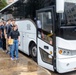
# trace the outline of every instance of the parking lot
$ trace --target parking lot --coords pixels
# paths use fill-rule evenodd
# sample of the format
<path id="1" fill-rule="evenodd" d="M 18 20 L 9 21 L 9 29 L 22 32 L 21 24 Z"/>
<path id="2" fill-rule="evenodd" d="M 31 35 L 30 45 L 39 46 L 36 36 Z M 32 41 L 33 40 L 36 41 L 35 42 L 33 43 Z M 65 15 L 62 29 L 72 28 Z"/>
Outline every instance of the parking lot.
<path id="1" fill-rule="evenodd" d="M 51 75 L 49 71 L 37 65 L 33 60 L 29 59 L 29 57 L 24 55 L 20 53 L 19 55 L 19 59 L 17 60 L 12 60 L 14 61 L 11 60 L 9 55 L 8 55 L 4 52 L 1 50 L 0 51 L 0 75 Z"/>
<path id="2" fill-rule="evenodd" d="M 1 49 L 0 52 L 0 75 L 76 75 L 76 72 L 75 71 L 73 72 L 62 74 L 55 73 L 46 69 L 42 67 L 37 65 L 38 64 L 31 59 L 31 58 L 26 55 L 21 53 L 20 51 L 19 55 L 19 59 L 17 60 L 12 60 L 14 61 L 11 60 L 9 55 L 8 54 L 7 55 L 5 51 L 4 53 Z"/>

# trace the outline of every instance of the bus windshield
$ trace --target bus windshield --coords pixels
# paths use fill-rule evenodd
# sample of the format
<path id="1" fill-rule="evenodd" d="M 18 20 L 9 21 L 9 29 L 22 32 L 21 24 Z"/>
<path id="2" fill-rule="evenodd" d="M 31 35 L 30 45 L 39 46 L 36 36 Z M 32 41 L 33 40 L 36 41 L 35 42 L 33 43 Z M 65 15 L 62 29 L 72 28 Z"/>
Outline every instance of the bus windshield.
<path id="1" fill-rule="evenodd" d="M 64 3 L 64 13 L 61 13 L 60 16 L 61 19 L 60 20 L 62 21 L 60 23 L 62 24 L 60 25 L 60 31 L 59 32 L 60 37 L 64 38 L 64 39 L 67 39 L 67 40 L 76 40 L 76 2 L 75 3 L 74 2 L 66 2 Z M 69 0 L 70 1 L 70 0 Z M 71 1 L 72 1 L 72 0 Z"/>
<path id="2" fill-rule="evenodd" d="M 71 25 L 70 26 L 76 25 L 76 3 L 66 2 L 64 4 L 64 13 L 61 14 L 61 24 L 67 26 Z"/>

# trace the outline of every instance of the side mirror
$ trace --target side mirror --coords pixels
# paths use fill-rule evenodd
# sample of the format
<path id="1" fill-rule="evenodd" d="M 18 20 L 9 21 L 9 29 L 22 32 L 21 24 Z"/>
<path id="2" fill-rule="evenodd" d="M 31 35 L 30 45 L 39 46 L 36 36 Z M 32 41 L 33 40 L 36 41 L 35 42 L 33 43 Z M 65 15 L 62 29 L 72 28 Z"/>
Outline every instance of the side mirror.
<path id="1" fill-rule="evenodd" d="M 59 13 L 63 13 L 64 11 L 64 0 L 56 0 L 56 12 Z"/>

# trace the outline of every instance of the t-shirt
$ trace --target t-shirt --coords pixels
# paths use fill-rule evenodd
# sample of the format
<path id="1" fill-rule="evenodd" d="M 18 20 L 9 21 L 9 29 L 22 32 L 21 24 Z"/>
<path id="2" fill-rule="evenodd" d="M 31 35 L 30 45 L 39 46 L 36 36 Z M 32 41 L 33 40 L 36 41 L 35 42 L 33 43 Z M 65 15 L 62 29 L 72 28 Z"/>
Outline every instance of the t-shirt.
<path id="1" fill-rule="evenodd" d="M 2 36 L 4 39 L 4 26 L 2 25 L 1 24 L 0 29 L 2 32 Z"/>
<path id="2" fill-rule="evenodd" d="M 18 38 L 19 35 L 20 37 L 20 34 L 18 30 L 15 31 L 13 30 L 11 31 L 9 36 L 11 36 L 11 38 L 17 40 Z"/>
<path id="3" fill-rule="evenodd" d="M 39 20 L 37 20 L 37 27 L 40 28 L 41 28 L 41 21 Z"/>
<path id="4" fill-rule="evenodd" d="M 6 33 L 9 34 L 10 33 L 12 29 L 12 25 L 6 25 Z"/>
<path id="5" fill-rule="evenodd" d="M 6 27 L 5 27 L 7 36 L 9 39 L 9 35 L 12 29 L 12 25 L 6 25 Z"/>

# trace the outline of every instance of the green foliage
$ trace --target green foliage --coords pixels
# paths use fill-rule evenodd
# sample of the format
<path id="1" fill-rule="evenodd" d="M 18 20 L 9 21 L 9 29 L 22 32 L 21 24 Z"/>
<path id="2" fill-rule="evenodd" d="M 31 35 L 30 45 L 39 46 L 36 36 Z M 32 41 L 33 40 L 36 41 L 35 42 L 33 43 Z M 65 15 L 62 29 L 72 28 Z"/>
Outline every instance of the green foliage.
<path id="1" fill-rule="evenodd" d="M 7 4 L 6 1 L 7 0 L 0 0 L 0 9 L 4 8 Z"/>

